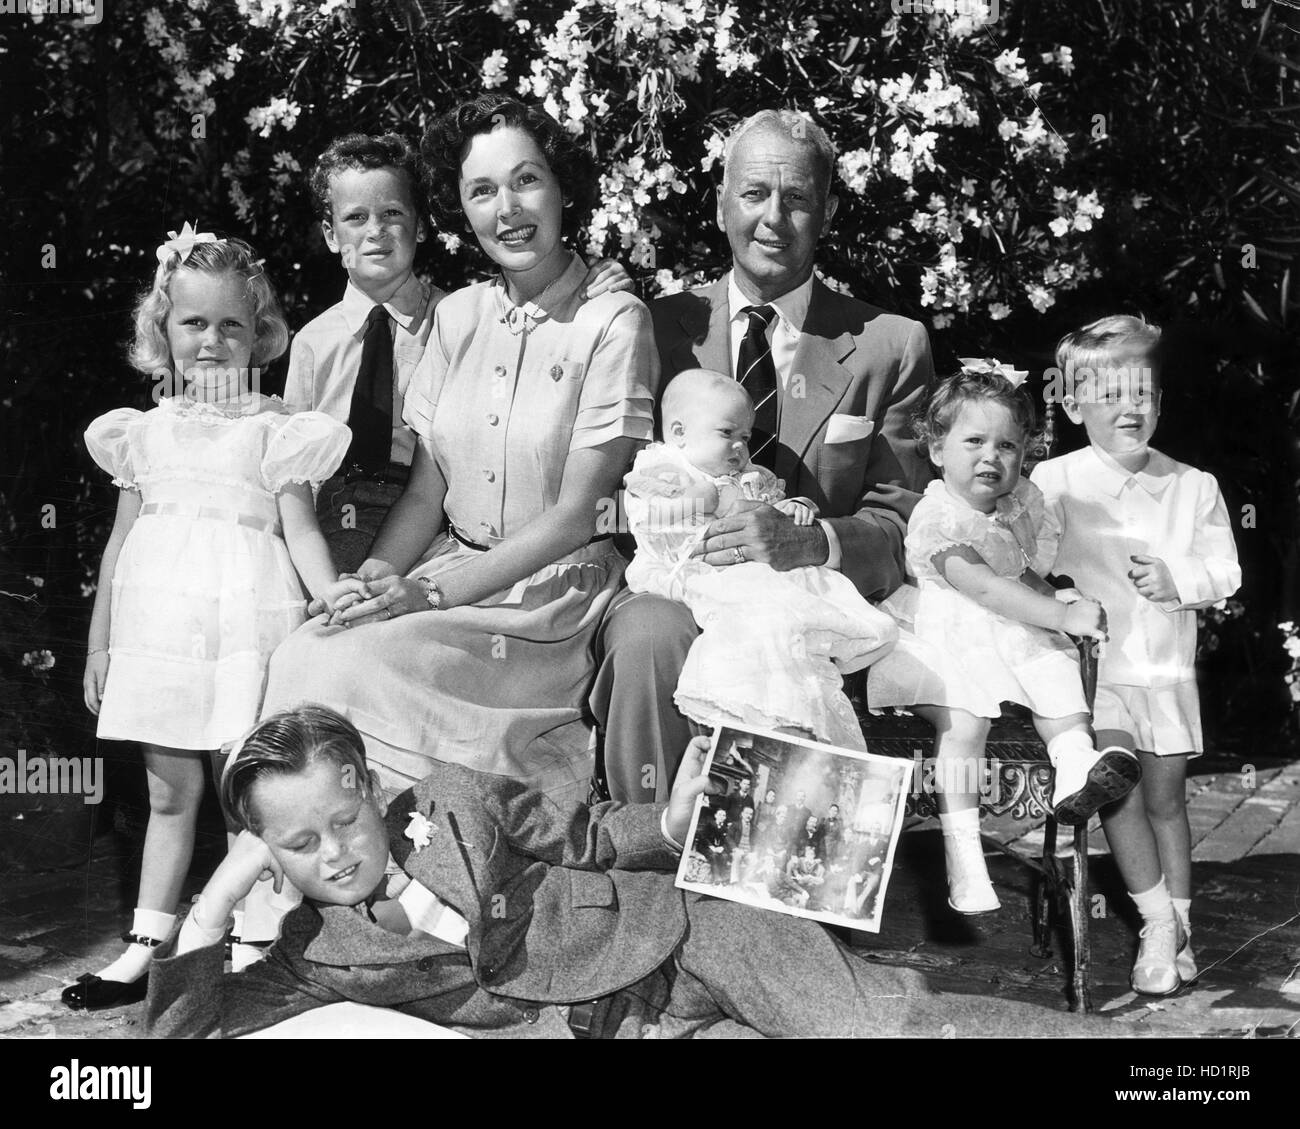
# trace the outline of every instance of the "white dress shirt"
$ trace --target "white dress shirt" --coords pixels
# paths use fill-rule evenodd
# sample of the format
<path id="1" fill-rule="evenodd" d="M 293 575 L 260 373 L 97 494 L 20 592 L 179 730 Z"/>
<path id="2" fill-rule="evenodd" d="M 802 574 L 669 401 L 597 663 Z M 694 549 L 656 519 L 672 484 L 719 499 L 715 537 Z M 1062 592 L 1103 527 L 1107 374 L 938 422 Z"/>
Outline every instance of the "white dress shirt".
<path id="1" fill-rule="evenodd" d="M 1229 515 L 1215 478 L 1152 449 L 1145 469 L 1130 474 L 1105 453 L 1091 446 L 1037 465 L 1031 476 L 1062 529 L 1053 571 L 1070 576 L 1081 592 L 1100 601 L 1107 614 L 1109 640 L 1102 645 L 1098 676 L 1103 683 L 1155 688 L 1195 679 L 1196 610 L 1224 600 L 1239 588 L 1241 576 Z M 1143 597 L 1126 574 L 1135 567 L 1132 554 L 1158 558 L 1167 565 L 1177 591 L 1177 599 L 1157 604 Z"/>
<path id="2" fill-rule="evenodd" d="M 768 302 L 752 300 L 745 295 L 738 284 L 735 271 L 727 274 L 729 314 L 731 374 L 733 378 L 738 370 L 739 350 L 749 328 L 749 316 L 743 311 L 750 306 L 771 305 L 778 314 L 768 326 L 766 332 L 780 389 L 785 394 L 793 370 L 795 357 L 810 303 L 814 278 L 812 274 L 800 286 Z M 841 564 L 841 548 L 838 537 L 828 520 L 819 520 L 828 541 L 827 567 L 838 570 Z M 783 396 L 777 396 L 778 431 Z"/>
<path id="3" fill-rule="evenodd" d="M 368 315 L 375 303 L 349 280 L 342 300 L 306 324 L 292 340 L 284 400 L 293 411 L 317 410 L 347 424 L 361 358 Z M 424 353 L 432 326 L 434 310 L 444 292 L 426 285 L 413 275 L 384 306 L 392 318 L 394 379 L 391 462 L 410 465 L 416 437 L 403 422 L 404 397 L 413 372 Z"/>

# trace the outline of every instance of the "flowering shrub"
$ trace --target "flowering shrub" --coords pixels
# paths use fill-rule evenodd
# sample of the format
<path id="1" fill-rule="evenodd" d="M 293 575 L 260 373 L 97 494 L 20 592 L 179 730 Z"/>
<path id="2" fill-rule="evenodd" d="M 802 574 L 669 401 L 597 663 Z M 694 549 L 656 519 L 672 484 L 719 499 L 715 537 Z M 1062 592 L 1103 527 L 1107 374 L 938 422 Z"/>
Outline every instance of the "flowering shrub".
<path id="1" fill-rule="evenodd" d="M 1284 676 L 1292 701 L 1300 708 L 1300 629 L 1294 621 L 1288 621 L 1278 625 L 1284 637 L 1283 648 L 1290 661 L 1290 668 Z"/>
<path id="2" fill-rule="evenodd" d="M 433 116 L 481 90 L 508 90 L 540 102 L 597 157 L 600 200 L 584 231 L 584 250 L 623 257 L 651 297 L 718 276 L 729 257 L 714 216 L 723 134 L 758 107 L 791 106 L 825 127 L 838 144 L 838 212 L 818 257 L 829 284 L 927 322 L 943 368 L 958 354 L 1001 356 L 1020 368 L 1042 368 L 1059 333 L 1103 312 L 1140 309 L 1158 320 L 1225 326 L 1222 342 L 1190 359 L 1208 371 L 1193 395 L 1170 387 L 1160 443 L 1218 474 L 1232 507 L 1247 501 L 1268 519 L 1240 541 L 1248 576 L 1270 576 L 1268 590 L 1243 598 L 1254 639 L 1294 614 L 1295 566 L 1282 564 L 1296 527 L 1295 472 L 1279 449 L 1300 382 L 1296 367 L 1255 346 L 1246 331 L 1291 342 L 1300 293 L 1292 284 L 1300 230 L 1294 207 L 1300 120 L 1278 109 L 1300 103 L 1295 37 L 1283 22 L 1232 0 L 1204 0 L 1190 21 L 1181 5 L 1000 3 L 992 23 L 971 14 L 975 4 L 864 4 L 859 0 L 570 0 L 557 4 L 518 0 L 147 0 L 108 6 L 95 29 L 57 18 L 0 20 L 8 113 L 0 121 L 3 174 L 25 177 L 3 193 L 10 210 L 0 265 L 15 316 L 0 323 L 4 373 L 0 527 L 26 573 L 48 578 L 40 599 L 80 638 L 112 510 L 108 488 L 89 464 L 79 437 L 92 415 L 146 398 L 121 358 L 133 296 L 151 275 L 158 238 L 185 220 L 247 236 L 265 258 L 295 326 L 338 297 L 339 263 L 325 251 L 303 178 L 317 154 L 342 131 L 396 129 L 414 140 Z M 423 243 L 419 269 L 448 289 L 470 281 L 484 261 L 462 228 Z M 51 683 L 79 676 L 57 647 Z M 1141 90 L 1160 114 L 1137 111 L 1132 91 Z"/>
<path id="3" fill-rule="evenodd" d="M 284 0 L 237 0 L 234 16 L 205 0 L 160 0 L 123 22 L 138 20 L 151 69 L 152 134 L 178 151 L 219 132 L 225 142 L 213 186 L 238 226 L 256 237 L 281 230 L 302 191 L 298 175 L 332 134 L 357 126 L 415 130 L 456 97 L 504 87 L 539 102 L 598 155 L 601 199 L 586 229 L 586 250 L 619 255 L 647 276 L 652 291 L 671 290 L 721 268 L 724 249 L 713 231 L 711 191 L 724 132 L 755 105 L 784 102 L 804 111 L 838 139 L 844 209 L 824 255 L 828 275 L 848 289 L 888 292 L 889 304 L 928 313 L 937 329 L 961 315 L 999 320 L 1019 309 L 1043 311 L 1096 272 L 1087 255 L 1088 233 L 1106 208 L 1079 172 L 1061 107 L 1069 98 L 1074 62 L 1070 43 L 1029 51 L 967 15 L 866 15 L 852 2 L 802 6 L 741 5 L 705 0 L 577 0 L 560 12 L 533 4 L 496 2 L 445 9 L 414 2 L 392 5 L 406 26 L 380 29 L 381 15 L 336 2 L 305 4 Z M 372 50 L 397 30 L 411 58 Z M 443 232 L 447 256 L 460 252 L 458 235 Z M 439 281 L 456 283 L 463 262 Z"/>

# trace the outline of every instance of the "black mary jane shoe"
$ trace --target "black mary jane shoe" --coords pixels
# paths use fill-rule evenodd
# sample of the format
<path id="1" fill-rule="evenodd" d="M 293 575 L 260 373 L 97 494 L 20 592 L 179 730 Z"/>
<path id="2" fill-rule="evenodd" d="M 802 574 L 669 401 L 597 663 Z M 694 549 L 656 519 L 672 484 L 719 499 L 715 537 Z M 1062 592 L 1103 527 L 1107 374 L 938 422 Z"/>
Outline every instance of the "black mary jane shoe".
<path id="1" fill-rule="evenodd" d="M 69 1009 L 93 1011 L 118 1006 L 123 1006 L 138 1003 L 146 998 L 148 983 L 148 973 L 129 983 L 103 979 L 96 974 L 84 973 L 71 985 L 62 991 L 61 1000 Z"/>

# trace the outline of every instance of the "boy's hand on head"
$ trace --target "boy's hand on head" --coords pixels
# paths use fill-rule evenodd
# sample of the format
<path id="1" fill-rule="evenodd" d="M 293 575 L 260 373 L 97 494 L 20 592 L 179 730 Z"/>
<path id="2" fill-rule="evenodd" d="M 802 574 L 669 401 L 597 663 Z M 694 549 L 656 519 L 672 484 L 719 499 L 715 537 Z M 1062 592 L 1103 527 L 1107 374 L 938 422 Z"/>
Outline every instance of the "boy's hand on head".
<path id="1" fill-rule="evenodd" d="M 83 677 L 83 691 L 85 703 L 92 714 L 98 716 L 110 661 L 110 657 L 107 651 L 99 651 L 88 656 Z"/>
<path id="2" fill-rule="evenodd" d="M 205 888 L 202 896 L 206 911 L 223 921 L 237 902 L 248 894 L 260 879 L 271 879 L 275 892 L 280 892 L 283 882 L 283 872 L 264 841 L 250 831 L 242 830 Z M 198 924 L 212 928 L 218 927 L 220 921 L 206 919 Z"/>
<path id="3" fill-rule="evenodd" d="M 1130 559 L 1134 564 L 1127 574 L 1139 593 L 1151 602 L 1162 603 L 1178 599 L 1178 592 L 1170 571 L 1164 561 L 1158 558 L 1141 555 L 1131 555 Z"/>
<path id="4" fill-rule="evenodd" d="M 698 736 L 691 739 L 685 751 L 675 779 L 668 803 L 665 823 L 670 836 L 679 843 L 685 843 L 696 804 L 697 798 L 710 790 L 710 779 L 701 772 L 711 744 L 711 738 Z"/>
<path id="5" fill-rule="evenodd" d="M 609 292 L 630 291 L 634 290 L 634 281 L 620 262 L 610 259 L 602 259 L 590 268 L 582 283 L 581 291 L 583 298 L 591 298 Z"/>

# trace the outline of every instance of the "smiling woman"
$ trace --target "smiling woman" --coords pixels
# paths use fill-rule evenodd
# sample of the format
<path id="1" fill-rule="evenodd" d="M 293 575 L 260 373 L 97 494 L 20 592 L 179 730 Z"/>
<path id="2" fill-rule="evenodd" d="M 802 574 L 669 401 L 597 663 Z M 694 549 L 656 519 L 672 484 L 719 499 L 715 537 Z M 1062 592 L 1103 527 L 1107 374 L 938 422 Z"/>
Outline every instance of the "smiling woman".
<path id="1" fill-rule="evenodd" d="M 435 121 L 423 141 L 422 155 L 433 214 L 444 231 L 465 224 L 500 271 L 497 279 L 458 290 L 439 303 L 428 348 L 406 394 L 405 420 L 419 438 L 409 481 L 358 573 L 357 592 L 328 619 L 309 624 L 283 645 L 272 662 L 265 712 L 316 700 L 339 708 L 360 731 L 383 786 L 395 790 L 424 777 L 433 758 L 524 779 L 545 791 L 582 798 L 591 772 L 583 705 L 594 673 L 593 636 L 625 565 L 595 521 L 603 501 L 613 497 L 638 441 L 650 438 L 658 370 L 647 309 L 622 292 L 584 297 L 585 264 L 564 242 L 577 228 L 594 179 L 589 160 L 545 112 L 492 95 L 464 104 Z"/>

